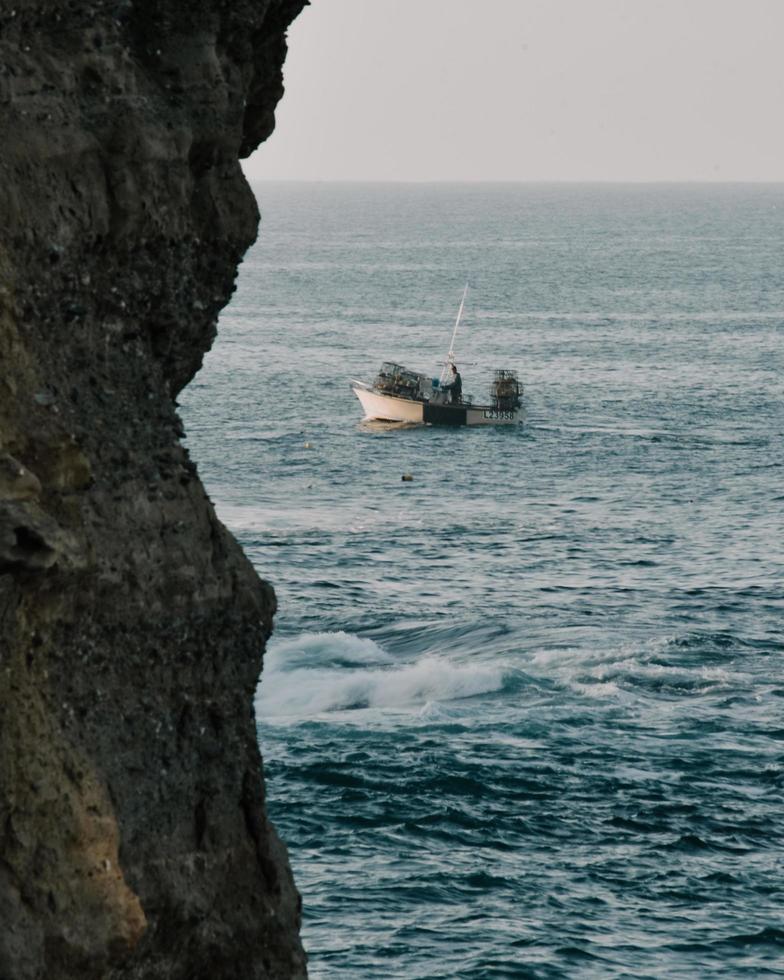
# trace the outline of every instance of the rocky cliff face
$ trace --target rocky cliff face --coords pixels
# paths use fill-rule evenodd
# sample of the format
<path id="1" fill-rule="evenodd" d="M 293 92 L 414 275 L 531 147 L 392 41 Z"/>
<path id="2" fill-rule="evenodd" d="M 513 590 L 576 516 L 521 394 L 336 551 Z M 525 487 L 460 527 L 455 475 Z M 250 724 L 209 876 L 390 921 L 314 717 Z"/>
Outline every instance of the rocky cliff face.
<path id="1" fill-rule="evenodd" d="M 304 958 L 298 938 L 299 903 L 283 848 L 268 822 L 251 703 L 276 601 L 217 518 L 181 441 L 174 399 L 198 368 L 214 337 L 216 318 L 232 292 L 237 263 L 257 232 L 257 208 L 237 162 L 270 134 L 279 97 L 286 28 L 305 0 L 0 0 L 0 976 L 5 980 L 72 977 L 275 978 L 305 977 Z"/>

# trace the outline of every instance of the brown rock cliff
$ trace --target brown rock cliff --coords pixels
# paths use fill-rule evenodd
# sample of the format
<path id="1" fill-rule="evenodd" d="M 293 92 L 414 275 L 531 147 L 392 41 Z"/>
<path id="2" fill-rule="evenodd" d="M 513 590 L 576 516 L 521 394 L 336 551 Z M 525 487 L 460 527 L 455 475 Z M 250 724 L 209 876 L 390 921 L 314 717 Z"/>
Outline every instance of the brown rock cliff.
<path id="1" fill-rule="evenodd" d="M 304 978 L 304 956 L 298 939 L 299 904 L 284 849 L 267 820 L 251 701 L 275 607 L 274 597 L 217 518 L 183 446 L 174 398 L 195 373 L 214 337 L 216 318 L 232 292 L 237 263 L 257 233 L 258 211 L 238 163 L 272 132 L 286 48 L 285 31 L 305 0 L 14 0 L 0 0 L 0 979 L 77 977 Z"/>

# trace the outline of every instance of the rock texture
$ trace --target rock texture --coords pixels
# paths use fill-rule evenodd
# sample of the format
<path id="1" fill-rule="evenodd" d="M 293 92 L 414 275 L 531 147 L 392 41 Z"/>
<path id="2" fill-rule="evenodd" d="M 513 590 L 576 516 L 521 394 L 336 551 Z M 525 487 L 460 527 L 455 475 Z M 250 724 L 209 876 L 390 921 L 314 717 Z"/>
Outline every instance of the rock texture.
<path id="1" fill-rule="evenodd" d="M 304 956 L 298 939 L 299 903 L 284 850 L 268 822 L 251 704 L 276 601 L 215 515 L 184 448 L 174 398 L 198 368 L 214 337 L 216 318 L 232 292 L 237 263 L 256 235 L 258 213 L 237 161 L 272 133 L 288 26 L 305 2 L 297 0 L 0 0 L 0 978 L 304 978 Z"/>

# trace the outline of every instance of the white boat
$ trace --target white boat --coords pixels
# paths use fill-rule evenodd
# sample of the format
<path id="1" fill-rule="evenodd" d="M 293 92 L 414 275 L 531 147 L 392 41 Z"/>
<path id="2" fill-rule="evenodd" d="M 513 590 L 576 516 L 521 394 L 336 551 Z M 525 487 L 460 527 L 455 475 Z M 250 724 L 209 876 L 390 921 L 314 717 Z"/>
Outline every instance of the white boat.
<path id="1" fill-rule="evenodd" d="M 514 370 L 496 370 L 490 388 L 490 401 L 485 404 L 474 404 L 470 397 L 464 398 L 449 385 L 444 383 L 451 373 L 459 378 L 454 352 L 454 343 L 464 306 L 467 289 L 466 285 L 459 309 L 448 354 L 440 379 L 410 370 L 396 363 L 385 361 L 372 384 L 356 380 L 351 381 L 352 389 L 364 409 L 366 420 L 458 426 L 469 425 L 508 425 L 522 421 L 522 399 L 523 389 Z"/>

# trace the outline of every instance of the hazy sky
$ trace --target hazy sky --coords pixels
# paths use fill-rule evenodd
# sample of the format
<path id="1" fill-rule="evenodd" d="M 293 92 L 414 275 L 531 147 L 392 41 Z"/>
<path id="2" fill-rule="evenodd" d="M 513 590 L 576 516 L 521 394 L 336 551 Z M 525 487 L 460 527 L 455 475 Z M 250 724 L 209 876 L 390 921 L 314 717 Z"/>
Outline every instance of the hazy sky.
<path id="1" fill-rule="evenodd" d="M 286 94 L 278 110 L 278 129 L 245 166 L 250 178 L 418 180 L 784 180 L 784 0 L 313 0 L 292 27 L 285 73 Z"/>

